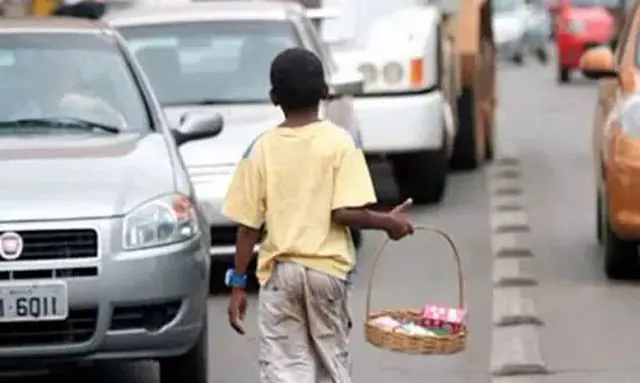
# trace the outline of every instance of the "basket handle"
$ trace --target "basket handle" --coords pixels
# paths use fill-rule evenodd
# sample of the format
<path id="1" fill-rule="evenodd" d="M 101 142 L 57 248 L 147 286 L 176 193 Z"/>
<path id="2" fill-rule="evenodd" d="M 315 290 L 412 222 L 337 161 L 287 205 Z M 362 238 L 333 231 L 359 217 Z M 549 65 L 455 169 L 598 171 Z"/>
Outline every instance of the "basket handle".
<path id="1" fill-rule="evenodd" d="M 462 267 L 460 256 L 457 248 L 451 236 L 439 229 L 432 227 L 420 225 L 413 226 L 415 231 L 427 231 L 435 233 L 444 238 L 452 251 L 456 262 L 458 285 L 458 307 L 460 308 L 464 307 L 464 283 Z M 373 282 L 378 263 L 384 251 L 390 240 L 388 236 L 382 241 L 375 254 L 374 259 L 369 275 L 367 291 L 366 302 L 365 322 L 367 321 L 370 313 L 371 294 Z"/>

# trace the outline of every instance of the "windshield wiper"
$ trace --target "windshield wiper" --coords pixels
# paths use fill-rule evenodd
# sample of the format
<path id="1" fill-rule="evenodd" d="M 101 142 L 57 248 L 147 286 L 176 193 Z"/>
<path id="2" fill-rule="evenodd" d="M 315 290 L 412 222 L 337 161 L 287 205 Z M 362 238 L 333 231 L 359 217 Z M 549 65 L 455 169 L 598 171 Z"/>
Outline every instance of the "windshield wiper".
<path id="1" fill-rule="evenodd" d="M 50 117 L 46 118 L 34 118 L 10 120 L 6 120 L 0 121 L 0 127 L 21 126 L 44 126 L 56 128 L 75 128 L 87 130 L 91 130 L 96 129 L 115 134 L 120 133 L 121 129 L 118 127 L 73 117 Z"/>

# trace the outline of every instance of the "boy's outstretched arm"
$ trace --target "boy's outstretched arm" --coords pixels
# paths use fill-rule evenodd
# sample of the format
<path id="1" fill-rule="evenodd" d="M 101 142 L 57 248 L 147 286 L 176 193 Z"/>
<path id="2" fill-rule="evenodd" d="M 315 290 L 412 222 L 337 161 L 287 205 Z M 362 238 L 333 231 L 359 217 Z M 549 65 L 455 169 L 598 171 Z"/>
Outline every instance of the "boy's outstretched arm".
<path id="1" fill-rule="evenodd" d="M 410 208 L 413 203 L 411 199 L 408 199 L 401 204 L 397 206 L 389 212 L 377 212 L 364 207 L 355 208 L 349 207 L 339 208 L 332 211 L 332 219 L 337 223 L 351 228 L 360 230 L 365 229 L 381 230 L 386 231 L 392 239 L 399 239 L 405 236 L 413 233 L 413 226 L 406 215 L 406 210 Z"/>

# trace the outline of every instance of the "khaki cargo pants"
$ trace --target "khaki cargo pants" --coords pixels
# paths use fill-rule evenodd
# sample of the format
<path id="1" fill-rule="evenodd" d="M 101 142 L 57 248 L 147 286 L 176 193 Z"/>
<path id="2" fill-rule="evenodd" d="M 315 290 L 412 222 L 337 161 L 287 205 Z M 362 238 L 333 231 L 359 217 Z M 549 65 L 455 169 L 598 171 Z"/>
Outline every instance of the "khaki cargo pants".
<path id="1" fill-rule="evenodd" d="M 272 276 L 266 285 L 261 288 L 259 295 L 259 329 L 261 334 L 259 356 L 260 383 L 351 383 L 350 370 L 350 357 L 348 349 L 348 337 L 351 326 L 351 320 L 347 304 L 348 287 L 345 281 L 311 270 L 297 264 L 288 262 L 279 262 L 276 267 Z"/>

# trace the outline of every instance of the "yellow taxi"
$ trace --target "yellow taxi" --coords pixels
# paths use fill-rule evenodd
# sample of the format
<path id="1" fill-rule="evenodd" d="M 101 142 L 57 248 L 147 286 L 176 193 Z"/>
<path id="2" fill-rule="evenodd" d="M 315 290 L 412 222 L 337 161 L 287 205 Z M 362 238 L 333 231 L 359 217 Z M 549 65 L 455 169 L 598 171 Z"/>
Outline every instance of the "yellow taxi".
<path id="1" fill-rule="evenodd" d="M 640 242 L 640 8 L 637 2 L 631 11 L 621 32 L 615 50 L 607 46 L 601 46 L 590 49 L 582 56 L 580 64 L 582 71 L 587 77 L 601 79 L 593 129 L 593 151 L 595 163 L 597 202 L 597 230 L 598 238 L 603 245 L 605 260 L 605 272 L 609 278 L 615 279 L 628 277 L 630 271 L 635 269 L 638 262 L 638 246 Z"/>

